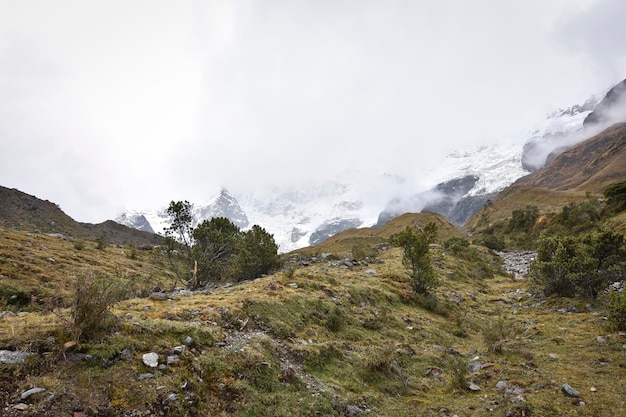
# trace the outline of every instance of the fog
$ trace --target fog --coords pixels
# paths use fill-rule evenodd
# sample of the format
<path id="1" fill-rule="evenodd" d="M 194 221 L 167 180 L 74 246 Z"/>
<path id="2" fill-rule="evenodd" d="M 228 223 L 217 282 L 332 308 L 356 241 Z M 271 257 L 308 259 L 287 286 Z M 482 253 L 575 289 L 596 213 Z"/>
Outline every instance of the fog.
<path id="1" fill-rule="evenodd" d="M 626 15 L 624 2 L 613 0 L 445 1 L 158 1 L 108 2 L 0 0 L 0 185 L 15 188 L 59 204 L 64 211 L 79 221 L 98 222 L 111 218 L 125 208 L 148 208 L 165 204 L 172 199 L 205 200 L 222 186 L 237 194 L 279 186 L 335 179 L 349 173 L 365 183 L 387 176 L 406 178 L 407 182 L 388 188 L 375 187 L 371 198 L 383 204 L 400 191 L 412 194 L 429 185 L 427 175 L 449 151 L 510 140 L 554 109 L 575 104 L 623 79 L 626 66 L 626 33 L 620 18 Z"/>

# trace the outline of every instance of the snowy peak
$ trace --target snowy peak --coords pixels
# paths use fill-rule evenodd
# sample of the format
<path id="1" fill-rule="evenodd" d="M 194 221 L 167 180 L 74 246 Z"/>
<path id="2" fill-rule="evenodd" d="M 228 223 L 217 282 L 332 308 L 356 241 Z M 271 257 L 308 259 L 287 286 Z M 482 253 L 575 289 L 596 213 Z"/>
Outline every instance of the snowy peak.
<path id="1" fill-rule="evenodd" d="M 155 233 L 150 223 L 143 214 L 134 213 L 123 213 L 115 219 L 115 222 L 138 230 L 145 231 L 151 233 Z"/>
<path id="2" fill-rule="evenodd" d="M 220 192 L 207 202 L 202 204 L 196 204 L 192 203 L 191 211 L 194 227 L 206 220 L 216 217 L 225 217 L 241 228 L 245 228 L 249 226 L 249 222 L 246 214 L 239 204 L 236 198 L 223 187 Z M 119 223 L 136 229 L 150 231 L 153 233 L 164 233 L 165 229 L 171 225 L 171 219 L 167 212 L 167 207 L 163 207 L 155 210 L 149 210 L 127 211 L 116 218 L 115 221 Z"/>
<path id="3" fill-rule="evenodd" d="M 226 189 L 222 188 L 220 191 L 209 203 L 193 207 L 192 213 L 198 224 L 205 220 L 209 220 L 215 217 L 224 217 L 229 219 L 234 224 L 243 229 L 248 227 L 250 223 L 246 214 L 239 204 L 236 198 Z"/>

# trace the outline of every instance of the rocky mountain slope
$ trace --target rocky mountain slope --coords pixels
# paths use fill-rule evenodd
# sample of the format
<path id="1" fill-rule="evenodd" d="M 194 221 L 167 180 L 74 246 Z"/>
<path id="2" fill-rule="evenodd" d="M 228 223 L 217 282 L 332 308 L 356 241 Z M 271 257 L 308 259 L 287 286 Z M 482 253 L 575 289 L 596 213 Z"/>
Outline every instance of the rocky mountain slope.
<path id="1" fill-rule="evenodd" d="M 421 177 L 421 184 L 435 184 L 431 187 L 417 186 L 413 178 L 391 175 L 387 175 L 362 183 L 364 174 L 352 172 L 333 180 L 270 188 L 236 196 L 224 188 L 216 197 L 204 203 L 193 202 L 196 222 L 215 216 L 224 216 L 243 228 L 253 224 L 259 224 L 272 233 L 282 252 L 288 251 L 319 243 L 336 233 L 349 228 L 379 226 L 391 219 L 406 212 L 432 211 L 444 215 L 455 224 L 460 226 L 505 188 L 520 178 L 543 167 L 568 148 L 592 135 L 623 113 L 625 81 L 589 99 L 582 104 L 556 110 L 535 126 L 517 137 L 488 146 L 450 153 L 433 171 L 415 173 Z M 128 211 L 115 220 L 129 226 L 160 232 L 168 225 L 169 220 L 163 208 L 155 210 Z"/>
<path id="2" fill-rule="evenodd" d="M 15 229 L 82 239 L 90 239 L 103 238 L 109 243 L 121 244 L 125 245 L 130 244 L 138 246 L 143 245 L 152 245 L 158 243 L 158 237 L 151 233 L 124 226 L 110 220 L 97 224 L 79 223 L 64 213 L 55 203 L 32 196 L 21 191 L 0 186 L 0 225 Z"/>
<path id="3" fill-rule="evenodd" d="M 621 123 L 612 126 L 593 137 L 573 146 L 559 155 L 545 167 L 527 176 L 521 178 L 505 189 L 487 206 L 471 218 L 467 223 L 468 229 L 476 229 L 483 225 L 509 217 L 513 210 L 522 210 L 529 206 L 536 206 L 542 212 L 555 212 L 568 203 L 602 197 L 602 192 L 607 185 L 626 179 L 626 124 Z"/>

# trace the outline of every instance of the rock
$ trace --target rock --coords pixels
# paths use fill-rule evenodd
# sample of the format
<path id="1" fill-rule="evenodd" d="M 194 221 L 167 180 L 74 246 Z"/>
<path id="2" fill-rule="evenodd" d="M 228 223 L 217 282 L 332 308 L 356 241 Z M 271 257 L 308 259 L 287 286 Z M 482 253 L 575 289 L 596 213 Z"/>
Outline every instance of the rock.
<path id="1" fill-rule="evenodd" d="M 551 353 L 550 352 L 549 357 L 552 360 L 558 360 L 559 358 L 559 356 L 557 354 Z"/>
<path id="2" fill-rule="evenodd" d="M 590 389 L 591 392 L 597 392 L 597 388 L 592 386 Z"/>
<path id="3" fill-rule="evenodd" d="M 357 406 L 355 405 L 349 404 L 346 406 L 345 415 L 350 417 L 355 416 L 357 416 L 363 413 L 363 410 Z"/>
<path id="4" fill-rule="evenodd" d="M 294 288 L 298 288 L 298 285 L 295 283 L 289 283 L 288 286 Z"/>
<path id="5" fill-rule="evenodd" d="M 152 353 L 147 353 L 142 355 L 142 360 L 145 365 L 152 368 L 156 368 L 158 365 L 158 361 L 159 357 L 157 353 L 151 352 Z"/>
<path id="6" fill-rule="evenodd" d="M 184 345 L 189 346 L 192 344 L 193 344 L 193 339 L 189 336 L 188 336 L 184 339 L 183 343 Z"/>
<path id="7" fill-rule="evenodd" d="M 460 304 L 463 300 L 463 296 L 461 294 L 451 291 L 453 292 L 448 292 L 447 294 L 456 304 Z"/>
<path id="8" fill-rule="evenodd" d="M 501 391 L 507 388 L 508 384 L 506 381 L 501 380 L 496 384 L 495 388 Z"/>
<path id="9" fill-rule="evenodd" d="M 35 394 L 36 394 L 47 391 L 44 388 L 34 387 L 22 393 L 20 398 L 22 399 L 20 400 L 25 400 L 31 396 Z"/>
<path id="10" fill-rule="evenodd" d="M 577 398 L 580 397 L 580 393 L 568 384 L 566 383 L 562 385 L 561 390 L 563 394 L 569 397 Z"/>
<path id="11" fill-rule="evenodd" d="M 78 342 L 76 340 L 72 340 L 72 341 L 65 342 L 63 346 L 63 349 L 66 351 L 77 346 Z"/>
<path id="12" fill-rule="evenodd" d="M 124 348 L 120 353 L 121 356 L 128 360 L 132 359 L 132 355 L 131 351 L 127 348 Z"/>
<path id="13" fill-rule="evenodd" d="M 172 402 L 177 400 L 178 396 L 177 394 L 173 393 L 172 393 L 168 395 L 168 396 L 165 400 L 165 402 Z"/>
<path id="14" fill-rule="evenodd" d="M 178 355 L 182 354 L 184 350 L 184 346 L 177 346 L 173 348 L 173 353 L 177 355 Z"/>
<path id="15" fill-rule="evenodd" d="M 470 391 L 477 392 L 481 390 L 481 388 L 477 385 L 473 383 L 469 383 L 468 387 Z"/>
<path id="16" fill-rule="evenodd" d="M 151 300 L 160 301 L 164 301 L 168 300 L 168 297 L 166 293 L 160 292 L 152 292 L 149 296 L 149 297 Z"/>
<path id="17" fill-rule="evenodd" d="M 26 404 L 22 403 L 20 403 L 13 405 L 12 408 L 19 411 L 25 411 L 30 407 Z"/>
<path id="18" fill-rule="evenodd" d="M 482 364 L 479 362 L 472 362 L 467 365 L 467 370 L 469 374 L 471 374 L 479 372 L 482 368 Z"/>
<path id="19" fill-rule="evenodd" d="M 45 259 L 47 260 L 46 261 L 52 264 L 54 264 L 56 262 L 54 258 L 50 257 Z"/>
<path id="20" fill-rule="evenodd" d="M 178 355 L 171 355 L 166 357 L 166 363 L 167 365 L 171 365 L 180 361 L 180 359 Z"/>
<path id="21" fill-rule="evenodd" d="M 600 344 L 605 344 L 606 342 L 606 338 L 602 336 L 597 336 L 596 339 L 597 343 Z"/>
<path id="22" fill-rule="evenodd" d="M 377 271 L 373 269 L 368 269 L 364 271 L 365 274 L 372 275 L 377 275 Z"/>
<path id="23" fill-rule="evenodd" d="M 36 354 L 27 352 L 20 351 L 16 351 L 0 350 L 0 363 L 9 364 L 20 363 L 24 363 L 25 359 Z"/>
<path id="24" fill-rule="evenodd" d="M 154 378 L 154 374 L 150 373 L 143 373 L 138 376 L 139 381 L 140 380 L 143 380 L 150 379 Z"/>

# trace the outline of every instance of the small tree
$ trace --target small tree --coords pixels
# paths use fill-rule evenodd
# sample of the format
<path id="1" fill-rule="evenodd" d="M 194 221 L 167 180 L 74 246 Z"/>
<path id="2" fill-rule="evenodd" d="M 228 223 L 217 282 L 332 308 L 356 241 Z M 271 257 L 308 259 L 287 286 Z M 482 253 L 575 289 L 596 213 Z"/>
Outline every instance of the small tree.
<path id="1" fill-rule="evenodd" d="M 240 228 L 224 217 L 215 217 L 210 220 L 206 220 L 197 227 L 193 232 L 194 244 L 192 252 L 194 258 L 198 263 L 195 281 L 191 283 L 190 287 L 195 288 L 205 284 L 209 281 L 219 281 L 225 277 L 233 254 L 238 241 L 241 237 L 241 233 Z"/>
<path id="2" fill-rule="evenodd" d="M 534 281 L 544 288 L 546 295 L 557 295 L 569 297 L 579 295 L 595 298 L 603 288 L 612 282 L 623 278 L 626 271 L 626 246 L 623 235 L 610 231 L 601 231 L 587 234 L 579 237 L 545 236 L 540 236 L 537 257 L 531 266 L 531 275 Z"/>
<path id="3" fill-rule="evenodd" d="M 604 197 L 607 199 L 607 204 L 613 209 L 617 212 L 621 211 L 626 209 L 626 181 L 622 181 L 620 182 L 614 183 L 606 187 L 606 188 L 603 192 Z"/>
<path id="4" fill-rule="evenodd" d="M 405 230 L 391 237 L 391 241 L 395 246 L 399 246 L 404 250 L 403 261 L 404 266 L 409 269 L 413 290 L 419 294 L 427 294 L 439 285 L 439 282 L 432 266 L 430 251 L 430 244 L 435 242 L 437 234 L 437 225 L 433 222 L 429 222 L 422 228 L 418 230 L 407 226 Z"/>
<path id="5" fill-rule="evenodd" d="M 167 209 L 167 213 L 171 219 L 171 225 L 165 229 L 165 236 L 173 238 L 182 244 L 189 257 L 191 257 L 191 252 L 193 229 L 193 217 L 191 213 L 191 204 L 187 201 L 171 201 Z"/>
<path id="6" fill-rule="evenodd" d="M 242 238 L 237 242 L 236 253 L 234 261 L 234 268 L 236 272 L 238 280 L 252 279 L 271 272 L 281 267 L 282 263 L 278 253 L 278 247 L 274 240 L 273 235 L 266 232 L 264 228 L 254 225 L 250 230 L 243 233 Z"/>

